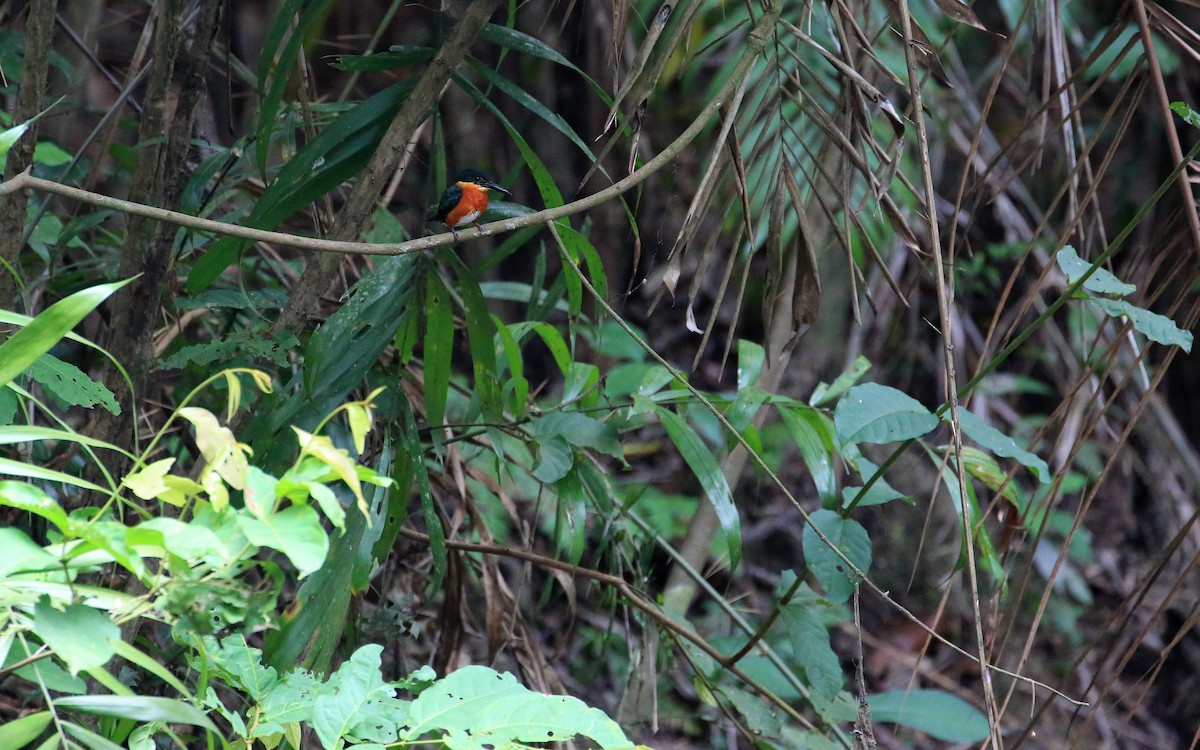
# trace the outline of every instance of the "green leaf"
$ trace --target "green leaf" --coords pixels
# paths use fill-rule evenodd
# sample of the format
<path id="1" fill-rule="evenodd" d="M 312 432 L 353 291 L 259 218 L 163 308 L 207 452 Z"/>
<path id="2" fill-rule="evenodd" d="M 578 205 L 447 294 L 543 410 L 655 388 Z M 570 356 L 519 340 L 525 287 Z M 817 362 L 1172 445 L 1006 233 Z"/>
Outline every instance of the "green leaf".
<path id="1" fill-rule="evenodd" d="M 427 265 L 426 270 L 426 292 L 425 296 L 426 332 L 424 339 L 424 387 L 427 421 L 430 426 L 435 446 L 441 444 L 445 411 L 449 392 L 454 336 L 453 310 L 449 293 L 433 265 Z"/>
<path id="2" fill-rule="evenodd" d="M 595 450 L 623 461 L 623 451 L 617 430 L 611 425 L 577 412 L 560 412 L 545 414 L 532 420 L 530 424 L 530 430 L 536 437 L 559 436 L 572 446 Z"/>
<path id="3" fill-rule="evenodd" d="M 6 166 L 7 154 L 11 148 L 27 130 L 29 126 L 29 122 L 25 122 L 4 130 L 0 132 L 0 172 L 3 172 Z"/>
<path id="4" fill-rule="evenodd" d="M 736 568 L 741 552 L 740 518 L 728 484 L 717 461 L 704 443 L 686 422 L 672 411 L 657 405 L 655 409 L 668 435 L 699 481 L 707 497 L 715 510 L 729 550 L 731 567 Z"/>
<path id="5" fill-rule="evenodd" d="M 494 423 L 502 421 L 503 405 L 500 394 L 494 338 L 496 334 L 496 328 L 474 273 L 454 253 L 445 255 L 459 282 L 459 294 L 464 304 L 469 346 L 472 360 L 475 389 L 486 420 Z"/>
<path id="6" fill-rule="evenodd" d="M 538 440 L 537 462 L 531 474 L 542 483 L 554 483 L 566 476 L 574 464 L 574 453 L 569 443 L 561 437 L 556 435 L 552 435 Z"/>
<path id="7" fill-rule="evenodd" d="M 129 283 L 133 279 L 94 286 L 75 293 L 49 307 L 0 345 L 0 386 L 8 383 L 34 364 L 36 360 L 51 349 L 85 317 L 120 288 Z"/>
<path id="8" fill-rule="evenodd" d="M 737 386 L 739 390 L 754 384 L 757 380 L 762 369 L 765 358 L 765 349 L 760 345 L 750 340 L 738 339 L 738 355 Z"/>
<path id="9" fill-rule="evenodd" d="M 217 727 L 202 713 L 193 706 L 183 701 L 159 697 L 106 695 L 88 695 L 58 698 L 55 702 L 56 706 L 75 710 L 95 715 L 149 722 L 158 722 L 194 725 L 217 731 Z"/>
<path id="10" fill-rule="evenodd" d="M 932 431 L 938 425 L 938 418 L 912 397 L 894 388 L 872 383 L 852 387 L 837 404 L 834 415 L 834 422 L 838 438 L 841 443 L 886 443 L 918 437 Z"/>
<path id="11" fill-rule="evenodd" d="M 629 750 L 633 745 L 617 724 L 600 711 L 572 697 L 544 695 L 530 691 L 518 683 L 512 675 L 473 665 L 457 670 L 424 690 L 410 706 L 408 727 L 401 735 L 402 740 L 411 742 L 432 732 L 441 732 L 448 748 L 456 750 L 513 747 L 515 743 L 566 741 L 578 735 L 588 737 L 606 750 Z"/>
<path id="12" fill-rule="evenodd" d="M 317 512 L 309 505 L 294 505 L 279 512 L 256 518 L 243 514 L 237 516 L 238 525 L 251 543 L 283 552 L 296 567 L 301 578 L 319 569 L 324 561 L 329 549 L 329 539 L 321 524 Z"/>
<path id="13" fill-rule="evenodd" d="M 1200 114 L 1185 102 L 1181 101 L 1175 101 L 1170 105 L 1173 112 L 1184 120 L 1188 124 L 1200 128 Z"/>
<path id="14" fill-rule="evenodd" d="M 569 68 L 587 77 L 580 68 L 544 42 L 537 38 L 508 27 L 489 23 L 484 26 L 479 36 L 485 40 L 514 51 L 547 60 Z"/>
<path id="15" fill-rule="evenodd" d="M 833 400 L 853 386 L 872 366 L 870 361 L 864 355 L 858 355 L 849 369 L 837 377 L 831 385 L 820 383 L 814 390 L 808 402 L 813 406 L 818 406 Z"/>
<path id="16" fill-rule="evenodd" d="M 347 71 L 367 72 L 402 69 L 432 59 L 437 50 L 431 47 L 393 45 L 388 52 L 365 55 L 339 55 L 331 65 L 335 69 Z"/>
<path id="17" fill-rule="evenodd" d="M 834 466 L 836 437 L 834 425 L 823 412 L 807 407 L 793 407 L 778 403 L 777 408 L 811 475 L 823 505 L 827 507 L 837 503 L 838 481 Z"/>
<path id="18" fill-rule="evenodd" d="M 393 743 L 397 740 L 399 727 L 408 717 L 408 702 L 395 699 L 395 689 L 383 681 L 380 670 L 382 645 L 373 644 L 360 647 L 329 679 L 325 689 L 313 701 L 313 726 L 324 747 L 339 746 L 338 740 L 348 741 L 352 744 L 363 742 Z"/>
<path id="19" fill-rule="evenodd" d="M 432 572 L 429 585 L 431 590 L 436 591 L 440 589 L 447 568 L 447 550 L 444 531 L 432 491 L 425 459 L 425 453 L 420 442 L 413 412 L 406 399 L 401 401 L 404 416 L 403 427 L 403 449 L 407 451 L 412 464 L 414 478 L 420 500 L 428 534 L 430 538 L 430 551 L 432 558 Z"/>
<path id="20" fill-rule="evenodd" d="M 813 524 L 823 532 L 831 544 L 839 550 L 864 574 L 869 570 L 872 560 L 872 545 L 866 530 L 854 520 L 841 517 L 833 511 L 821 509 L 810 514 L 811 524 L 806 524 L 802 536 L 802 546 L 807 565 L 823 588 L 831 601 L 838 603 L 846 602 L 854 592 L 858 579 L 837 554 L 816 535 Z"/>
<path id="21" fill-rule="evenodd" d="M 35 543 L 21 530 L 14 528 L 0 528 L 0 549 L 5 550 L 0 557 L 0 581 L 13 574 L 25 571 L 40 571 L 53 570 L 59 563 L 57 558 Z M 5 746 L 0 742 L 0 747 Z"/>
<path id="22" fill-rule="evenodd" d="M 1165 316 L 1157 314 L 1123 300 L 1114 300 L 1099 298 L 1093 298 L 1088 301 L 1112 317 L 1127 317 L 1135 329 L 1157 343 L 1180 346 L 1185 352 L 1190 353 L 1193 341 L 1193 334 L 1178 327 L 1175 322 Z"/>
<path id="23" fill-rule="evenodd" d="M 467 58 L 468 64 L 487 81 L 558 131 L 575 145 L 588 159 L 595 160 L 595 156 L 589 147 L 561 115 L 549 108 L 511 80 L 499 74 L 495 69 L 472 58 Z"/>
<path id="24" fill-rule="evenodd" d="M 966 435 L 985 448 L 1000 456 L 1015 459 L 1030 470 L 1043 484 L 1049 483 L 1052 477 L 1047 463 L 1036 455 L 1020 447 L 1015 440 L 985 422 L 974 413 L 960 406 L 958 412 L 960 425 Z M 948 411 L 942 419 L 949 420 Z"/>
<path id="25" fill-rule="evenodd" d="M 811 608 L 817 605 L 808 601 L 793 602 L 782 608 L 780 618 L 792 644 L 794 656 L 803 669 L 809 684 L 816 693 L 826 700 L 832 700 L 842 689 L 844 678 L 839 658 L 832 648 L 827 628 Z"/>
<path id="26" fill-rule="evenodd" d="M 77 367 L 47 353 L 39 357 L 29 370 L 30 377 L 61 402 L 69 406 L 81 406 L 88 409 L 99 403 L 113 414 L 118 415 L 122 412 L 111 391 L 104 384 L 90 378 Z"/>
<path id="27" fill-rule="evenodd" d="M 0 725 L 0 747 L 17 749 L 22 748 L 37 739 L 51 722 L 53 715 L 48 711 L 40 711 L 18 718 Z"/>
<path id="28" fill-rule="evenodd" d="M 1083 284 L 1083 288 L 1095 294 L 1110 294 L 1118 296 L 1125 296 L 1136 291 L 1136 286 L 1123 282 L 1112 273 L 1081 258 L 1072 246 L 1066 246 L 1057 253 L 1056 259 L 1060 268 L 1072 284 L 1092 270 L 1092 273 Z"/>
<path id="29" fill-rule="evenodd" d="M 302 0 L 290 0 L 288 7 L 278 12 L 262 49 L 259 65 L 259 85 L 265 93 L 259 105 L 259 121 L 256 133 L 257 156 L 259 171 L 265 173 L 267 159 L 272 142 L 271 135 L 276 126 L 276 117 L 289 82 L 297 70 L 297 58 L 309 34 L 326 16 L 333 0 L 311 0 L 301 13 L 301 9 L 306 3 Z M 286 46 L 280 51 L 279 46 L 285 33 L 288 33 Z"/>
<path id="30" fill-rule="evenodd" d="M 116 652 L 111 642 L 120 639 L 120 629 L 106 615 L 91 607 L 80 604 L 70 604 L 61 611 L 55 607 L 47 596 L 43 596 L 35 606 L 34 615 L 34 630 L 46 645 L 50 647 L 67 666 L 72 673 L 103 666 Z"/>
<path id="31" fill-rule="evenodd" d="M 782 732 L 782 725 L 777 715 L 767 707 L 762 699 L 746 690 L 725 686 L 720 691 L 742 716 L 745 721 L 747 729 L 754 735 L 767 738 L 779 738 Z"/>
<path id="32" fill-rule="evenodd" d="M 393 85 L 340 115 L 311 140 L 280 170 L 275 179 L 258 198 L 250 214 L 238 222 L 242 225 L 262 229 L 274 229 L 288 217 L 358 173 L 366 165 L 399 108 L 416 83 L 414 79 Z M 251 241 L 223 236 L 216 241 L 194 265 L 188 277 L 187 292 L 194 295 L 204 290 L 251 245 Z M 267 141 L 260 138 L 260 146 Z"/>
<path id="33" fill-rule="evenodd" d="M 71 525 L 65 510 L 52 498 L 42 490 L 30 484 L 4 479 L 0 484 L 0 505 L 4 505 L 35 514 L 45 519 L 56 526 L 60 532 L 69 533 Z M 0 472 L 5 468 L 0 463 Z"/>
<path id="34" fill-rule="evenodd" d="M 868 701 L 874 721 L 895 723 L 921 731 L 938 740 L 956 743 L 976 743 L 986 740 L 990 733 L 986 717 L 976 708 L 960 698 L 944 691 L 935 689 L 916 689 L 891 691 L 869 696 Z"/>

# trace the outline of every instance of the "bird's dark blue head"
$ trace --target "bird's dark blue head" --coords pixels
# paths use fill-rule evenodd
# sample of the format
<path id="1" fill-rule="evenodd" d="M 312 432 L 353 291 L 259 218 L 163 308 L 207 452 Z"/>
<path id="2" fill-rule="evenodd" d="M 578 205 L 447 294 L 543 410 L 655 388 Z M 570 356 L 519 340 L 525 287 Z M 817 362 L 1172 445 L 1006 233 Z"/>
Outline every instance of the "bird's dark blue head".
<path id="1" fill-rule="evenodd" d="M 483 172 L 477 168 L 469 167 L 461 170 L 455 177 L 455 183 L 460 182 L 471 183 L 491 190 L 495 190 L 510 196 L 509 191 L 500 186 Z"/>

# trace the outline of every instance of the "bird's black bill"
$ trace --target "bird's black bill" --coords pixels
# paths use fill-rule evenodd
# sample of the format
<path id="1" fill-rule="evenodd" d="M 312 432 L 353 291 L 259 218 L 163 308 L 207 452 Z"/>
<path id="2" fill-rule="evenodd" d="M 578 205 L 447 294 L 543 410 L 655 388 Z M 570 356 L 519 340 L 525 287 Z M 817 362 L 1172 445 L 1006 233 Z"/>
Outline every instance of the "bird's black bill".
<path id="1" fill-rule="evenodd" d="M 510 191 L 491 181 L 482 181 L 477 184 L 483 187 L 511 196 Z"/>

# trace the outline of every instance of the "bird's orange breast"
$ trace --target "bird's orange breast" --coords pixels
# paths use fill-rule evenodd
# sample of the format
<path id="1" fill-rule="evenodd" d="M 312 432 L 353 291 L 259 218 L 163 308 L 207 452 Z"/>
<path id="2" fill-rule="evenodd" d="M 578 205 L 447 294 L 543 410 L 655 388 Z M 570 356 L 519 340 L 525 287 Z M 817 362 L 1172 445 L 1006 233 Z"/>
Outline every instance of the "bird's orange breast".
<path id="1" fill-rule="evenodd" d="M 458 182 L 457 186 L 462 190 L 462 195 L 457 205 L 446 214 L 445 222 L 448 226 L 456 228 L 476 221 L 488 207 L 488 191 L 474 183 Z"/>

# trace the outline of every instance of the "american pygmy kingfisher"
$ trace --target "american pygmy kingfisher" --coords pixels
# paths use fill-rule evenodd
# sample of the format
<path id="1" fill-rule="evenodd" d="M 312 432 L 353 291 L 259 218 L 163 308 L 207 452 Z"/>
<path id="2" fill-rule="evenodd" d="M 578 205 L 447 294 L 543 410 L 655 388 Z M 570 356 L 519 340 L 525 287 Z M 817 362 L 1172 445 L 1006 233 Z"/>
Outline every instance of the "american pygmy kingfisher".
<path id="1" fill-rule="evenodd" d="M 457 229 L 477 222 L 488 206 L 488 193 L 491 189 L 510 196 L 509 191 L 498 185 L 478 169 L 467 168 L 460 171 L 455 178 L 455 182 L 442 192 L 438 206 L 426 218 L 427 222 L 437 220 L 446 224 L 457 238 Z"/>

